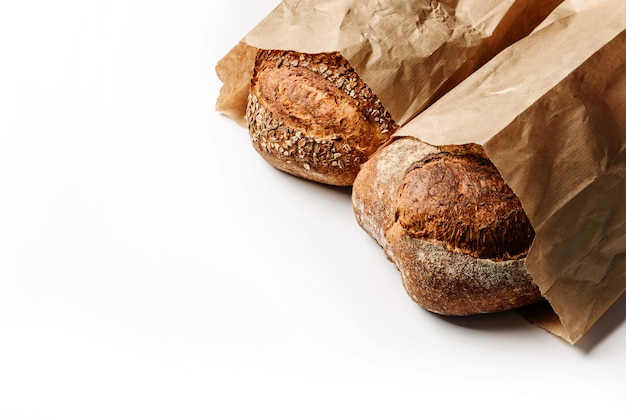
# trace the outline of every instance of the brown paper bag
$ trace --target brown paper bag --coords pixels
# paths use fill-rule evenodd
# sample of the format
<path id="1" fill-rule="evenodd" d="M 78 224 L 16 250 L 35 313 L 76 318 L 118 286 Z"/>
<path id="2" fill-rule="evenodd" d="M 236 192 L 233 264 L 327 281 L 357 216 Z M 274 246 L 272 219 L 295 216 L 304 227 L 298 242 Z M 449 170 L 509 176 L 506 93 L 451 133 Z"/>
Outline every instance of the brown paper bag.
<path id="1" fill-rule="evenodd" d="M 557 317 L 534 306 L 523 312 L 530 319 L 572 343 L 577 342 L 626 288 L 626 3 L 622 0 L 566 0 L 536 31 L 503 52 L 396 133 L 396 137 L 409 136 L 437 146 L 472 143 L 480 144 L 520 199 L 536 231 L 536 237 L 526 260 L 526 265 Z"/>
<path id="2" fill-rule="evenodd" d="M 562 0 L 450 0 L 442 1 L 420 0 L 388 0 L 384 2 L 373 0 L 284 0 L 217 64 L 216 71 L 224 84 L 218 98 L 216 109 L 243 125 L 249 85 L 257 48 L 266 49 L 291 50 L 304 53 L 340 52 L 377 96 L 397 123 L 403 124 L 504 48 L 531 32 Z"/>

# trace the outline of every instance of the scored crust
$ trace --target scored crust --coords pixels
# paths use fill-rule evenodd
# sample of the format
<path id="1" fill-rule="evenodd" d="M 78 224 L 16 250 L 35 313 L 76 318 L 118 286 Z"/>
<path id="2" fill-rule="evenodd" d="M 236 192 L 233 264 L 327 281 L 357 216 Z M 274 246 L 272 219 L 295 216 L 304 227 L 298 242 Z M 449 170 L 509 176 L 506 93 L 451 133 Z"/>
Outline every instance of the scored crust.
<path id="1" fill-rule="evenodd" d="M 351 186 L 361 166 L 379 147 L 387 142 L 397 126 L 380 101 L 345 59 L 338 53 L 305 54 L 292 51 L 258 50 L 246 113 L 246 122 L 254 148 L 272 166 L 288 173 L 311 180 L 332 185 Z"/>
<path id="2" fill-rule="evenodd" d="M 502 311 L 534 303 L 541 300 L 541 293 L 524 265 L 525 257 L 534 237 L 534 231 L 523 210 L 520 202 L 482 151 L 476 146 L 445 151 L 425 144 L 413 138 L 405 138 L 397 140 L 375 154 L 362 168 L 354 183 L 352 198 L 356 218 L 361 227 L 377 240 L 387 256 L 398 268 L 406 291 L 413 300 L 430 311 L 446 315 L 466 315 Z"/>
<path id="3" fill-rule="evenodd" d="M 401 187 L 398 206 L 398 220 L 404 229 L 414 236 L 428 241 L 439 241 L 451 251 L 459 251 L 477 258 L 500 260 L 516 259 L 525 256 L 534 238 L 534 231 L 523 209 L 519 200 L 490 161 L 480 156 L 472 155 L 458 155 L 442 152 L 414 164 L 405 175 Z"/>

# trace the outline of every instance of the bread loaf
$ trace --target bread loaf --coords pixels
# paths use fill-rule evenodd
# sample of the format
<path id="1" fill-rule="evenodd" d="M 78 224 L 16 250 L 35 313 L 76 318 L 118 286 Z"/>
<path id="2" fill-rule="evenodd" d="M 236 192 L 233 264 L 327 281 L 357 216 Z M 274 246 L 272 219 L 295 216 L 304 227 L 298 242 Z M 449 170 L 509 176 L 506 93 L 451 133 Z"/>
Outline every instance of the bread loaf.
<path id="1" fill-rule="evenodd" d="M 305 54 L 292 51 L 259 50 L 256 59 L 246 112 L 246 122 L 254 148 L 268 162 L 276 168 L 288 173 L 317 182 L 340 186 L 348 186 L 352 184 L 361 166 L 375 150 L 387 142 L 397 126 L 380 101 L 349 64 L 339 53 Z"/>
<path id="2" fill-rule="evenodd" d="M 392 143 L 373 156 L 362 168 L 354 183 L 352 201 L 357 221 L 383 248 L 387 256 L 399 270 L 406 290 L 412 299 L 430 311 L 446 315 L 466 315 L 502 311 L 534 303 L 542 299 L 540 292 L 523 263 L 534 237 L 534 230 L 523 209 L 519 200 L 479 146 L 436 148 L 412 138 L 403 138 Z"/>

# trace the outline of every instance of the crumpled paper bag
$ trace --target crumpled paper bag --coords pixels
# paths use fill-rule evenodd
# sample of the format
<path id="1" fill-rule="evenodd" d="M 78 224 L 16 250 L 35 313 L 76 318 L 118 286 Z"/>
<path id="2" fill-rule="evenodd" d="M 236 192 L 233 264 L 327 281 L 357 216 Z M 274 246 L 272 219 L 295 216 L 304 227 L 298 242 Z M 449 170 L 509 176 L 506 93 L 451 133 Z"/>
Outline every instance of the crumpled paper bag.
<path id="1" fill-rule="evenodd" d="M 553 312 L 534 306 L 520 312 L 529 319 L 573 344 L 578 341 L 622 293 L 626 287 L 626 3 L 622 0 L 566 0 L 530 35 L 504 51 L 396 133 L 396 137 L 408 136 L 436 146 L 473 143 L 481 145 L 519 198 L 536 231 L 536 236 L 526 260 L 526 266 L 540 288 Z"/>
<path id="2" fill-rule="evenodd" d="M 561 0 L 447 0 L 443 1 L 419 0 L 387 0 L 383 2 L 375 0 L 284 0 L 217 64 L 216 71 L 223 84 L 216 106 L 217 110 L 229 116 L 243 126 L 249 86 L 257 48 L 266 49 L 292 50 L 303 53 L 340 52 L 379 98 L 397 123 L 402 125 L 504 48 L 531 32 Z"/>

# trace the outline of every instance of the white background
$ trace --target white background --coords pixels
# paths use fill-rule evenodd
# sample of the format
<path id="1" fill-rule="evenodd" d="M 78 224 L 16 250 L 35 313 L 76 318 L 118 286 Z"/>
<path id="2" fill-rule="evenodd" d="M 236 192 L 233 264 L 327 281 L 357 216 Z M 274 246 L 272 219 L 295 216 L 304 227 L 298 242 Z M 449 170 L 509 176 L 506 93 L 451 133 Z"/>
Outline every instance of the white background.
<path id="1" fill-rule="evenodd" d="M 626 387 L 626 299 L 622 297 L 575 347 L 533 326 L 512 312 L 475 318 L 445 319 L 422 310 L 405 295 L 396 269 L 354 220 L 348 191 L 305 182 L 272 169 L 253 151 L 246 131 L 213 109 L 220 85 L 214 64 L 277 4 L 278 0 L 232 0 L 220 3 L 188 0 L 0 0 L 0 417 L 289 417 L 410 416 L 484 413 L 488 416 L 570 415 L 623 416 L 623 394 Z"/>

